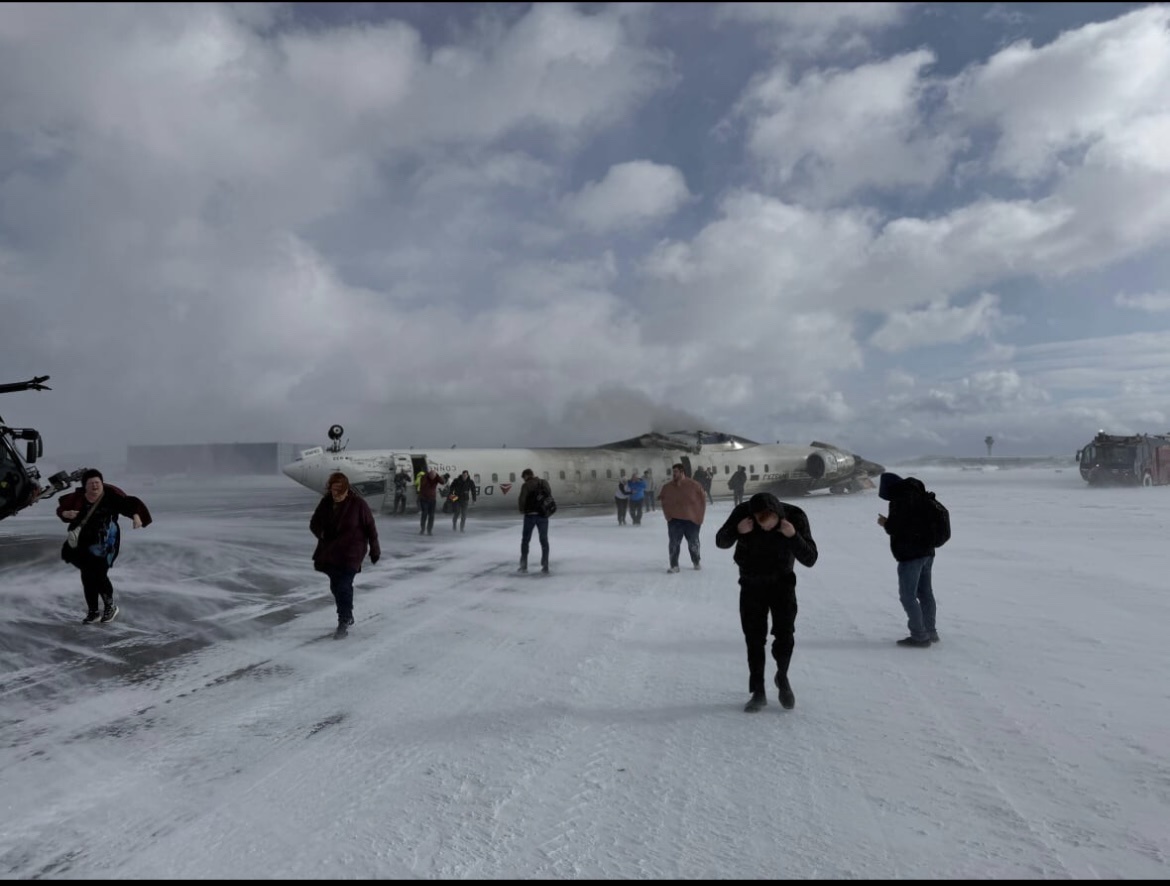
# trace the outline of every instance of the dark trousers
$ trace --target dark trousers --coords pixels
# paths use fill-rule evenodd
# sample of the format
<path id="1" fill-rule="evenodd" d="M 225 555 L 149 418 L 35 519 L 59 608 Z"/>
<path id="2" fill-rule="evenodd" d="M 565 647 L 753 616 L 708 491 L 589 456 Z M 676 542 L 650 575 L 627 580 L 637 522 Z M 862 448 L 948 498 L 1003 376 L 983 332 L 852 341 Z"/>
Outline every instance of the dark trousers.
<path id="1" fill-rule="evenodd" d="M 542 552 L 541 561 L 542 568 L 548 566 L 549 560 L 548 518 L 533 514 L 524 514 L 521 547 L 521 563 L 526 566 L 528 558 L 531 537 L 534 528 L 538 531 L 540 547 Z"/>
<path id="2" fill-rule="evenodd" d="M 469 502 L 462 498 L 452 503 L 453 530 L 458 529 L 462 532 L 465 523 Z"/>
<path id="3" fill-rule="evenodd" d="M 678 566 L 682 542 L 685 537 L 692 562 L 697 565 L 700 561 L 700 525 L 688 520 L 676 518 L 668 520 L 668 549 L 669 563 L 671 567 Z"/>
<path id="4" fill-rule="evenodd" d="M 645 497 L 646 510 L 653 513 L 656 509 L 656 500 L 657 490 L 647 490 Z"/>
<path id="5" fill-rule="evenodd" d="M 630 499 L 629 504 L 629 516 L 632 523 L 636 525 L 640 524 L 643 510 L 643 500 L 638 500 Z"/>
<path id="6" fill-rule="evenodd" d="M 96 558 L 82 552 L 78 565 L 81 575 L 81 580 L 87 606 L 89 611 L 98 611 L 100 599 L 107 605 L 112 604 L 113 589 L 112 584 L 108 576 L 109 566 L 105 558 Z"/>
<path id="7" fill-rule="evenodd" d="M 393 514 L 406 513 L 406 496 L 404 491 L 396 491 L 394 497 Z"/>
<path id="8" fill-rule="evenodd" d="M 769 613 L 771 614 L 773 642 L 771 651 L 779 674 L 786 677 L 794 647 L 794 628 L 797 611 L 796 590 L 778 579 L 741 581 L 740 602 L 741 625 L 746 643 L 749 672 L 749 692 L 753 693 L 765 690 L 765 671 Z"/>
<path id="9" fill-rule="evenodd" d="M 743 502 L 744 495 L 744 491 L 741 489 L 733 489 L 734 503 L 736 506 Z"/>
<path id="10" fill-rule="evenodd" d="M 624 525 L 626 522 L 626 517 L 629 503 L 627 499 L 614 497 L 617 513 L 617 517 L 619 525 Z"/>
<path id="11" fill-rule="evenodd" d="M 331 566 L 326 566 L 325 571 L 330 581 L 330 590 L 335 599 L 338 619 L 339 624 L 347 624 L 352 620 L 353 608 L 353 583 L 356 573 L 343 567 Z"/>
<path id="12" fill-rule="evenodd" d="M 420 529 L 420 534 L 424 531 L 430 534 L 433 528 L 436 505 L 436 499 L 428 499 L 419 497 Z"/>

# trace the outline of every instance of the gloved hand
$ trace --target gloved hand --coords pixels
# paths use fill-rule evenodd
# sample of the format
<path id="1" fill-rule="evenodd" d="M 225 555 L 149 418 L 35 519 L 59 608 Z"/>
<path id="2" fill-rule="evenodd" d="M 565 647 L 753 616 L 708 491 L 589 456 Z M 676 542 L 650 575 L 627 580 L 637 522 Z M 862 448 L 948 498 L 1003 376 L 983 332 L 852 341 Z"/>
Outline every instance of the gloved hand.
<path id="1" fill-rule="evenodd" d="M 372 565 L 377 563 L 380 558 L 380 554 L 370 554 L 370 561 Z"/>

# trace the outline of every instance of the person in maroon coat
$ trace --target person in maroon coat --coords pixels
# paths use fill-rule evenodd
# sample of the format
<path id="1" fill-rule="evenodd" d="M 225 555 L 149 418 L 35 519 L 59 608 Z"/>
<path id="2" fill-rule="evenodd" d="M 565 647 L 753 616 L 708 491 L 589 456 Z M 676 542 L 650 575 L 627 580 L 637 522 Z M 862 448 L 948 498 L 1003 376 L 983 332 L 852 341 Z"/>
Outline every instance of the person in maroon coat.
<path id="1" fill-rule="evenodd" d="M 314 568 L 330 577 L 330 591 L 335 597 L 338 621 L 335 637 L 344 637 L 353 623 L 353 583 L 355 575 L 359 572 L 368 549 L 371 564 L 376 564 L 380 558 L 381 551 L 374 517 L 366 501 L 352 489 L 345 474 L 335 471 L 328 478 L 327 491 L 314 511 L 310 523 L 310 530 L 318 540 L 313 556 Z"/>
<path id="2" fill-rule="evenodd" d="M 56 511 L 58 518 L 69 525 L 70 531 L 76 530 L 76 543 L 71 545 L 67 540 L 62 547 L 62 559 L 79 569 L 88 612 L 82 623 L 89 624 L 99 620 L 98 601 L 105 603 L 99 619 L 103 623 L 111 622 L 120 611 L 112 599 L 114 590 L 108 574 L 120 550 L 119 516 L 131 517 L 135 530 L 150 525 L 152 518 L 146 506 L 140 499 L 128 495 L 115 485 L 105 484 L 102 473 L 96 469 L 89 469 L 82 474 L 82 487 L 62 497 Z"/>

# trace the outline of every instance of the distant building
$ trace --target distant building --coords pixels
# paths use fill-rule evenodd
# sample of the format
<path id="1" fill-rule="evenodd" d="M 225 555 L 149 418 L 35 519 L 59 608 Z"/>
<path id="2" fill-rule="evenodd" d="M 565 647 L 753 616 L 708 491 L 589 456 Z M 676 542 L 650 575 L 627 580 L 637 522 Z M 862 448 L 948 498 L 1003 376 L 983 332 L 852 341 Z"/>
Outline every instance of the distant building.
<path id="1" fill-rule="evenodd" d="M 260 443 L 137 445 L 127 446 L 126 473 L 138 475 L 163 475 L 178 474 L 203 476 L 279 474 L 282 467 L 295 459 L 299 452 L 319 444 L 303 444 L 268 442 Z"/>

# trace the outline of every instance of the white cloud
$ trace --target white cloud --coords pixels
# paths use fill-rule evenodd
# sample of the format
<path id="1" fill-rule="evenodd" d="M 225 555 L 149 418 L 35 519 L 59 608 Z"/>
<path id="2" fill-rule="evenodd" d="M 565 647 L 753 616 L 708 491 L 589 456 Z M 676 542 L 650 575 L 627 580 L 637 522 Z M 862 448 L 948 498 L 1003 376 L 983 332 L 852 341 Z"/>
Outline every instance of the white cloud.
<path id="1" fill-rule="evenodd" d="M 866 186 L 888 190 L 932 184 L 947 170 L 951 156 L 962 142 L 958 135 L 935 132 L 925 124 L 920 107 L 929 85 L 922 72 L 936 61 L 933 53 L 924 49 L 847 70 L 809 70 L 797 81 L 784 64 L 752 84 L 739 104 L 739 113 L 749 115 L 748 149 L 770 176 L 808 201 L 836 201 Z"/>
<path id="2" fill-rule="evenodd" d="M 1118 293 L 1114 298 L 1114 304 L 1123 307 L 1151 313 L 1158 313 L 1170 311 L 1170 291 L 1160 291 L 1135 295 L 1130 295 L 1123 293 Z"/>
<path id="3" fill-rule="evenodd" d="M 944 303 L 936 302 L 922 310 L 902 312 L 891 315 L 869 340 L 869 344 L 887 352 L 898 352 L 917 347 L 959 343 L 975 336 L 987 337 L 998 328 L 1002 319 L 997 295 L 984 293 L 966 306 L 948 306 Z"/>
<path id="4" fill-rule="evenodd" d="M 767 27 L 769 35 L 782 50 L 812 53 L 838 47 L 858 48 L 864 45 L 864 35 L 890 26 L 898 22 L 914 3 L 881 2 L 866 3 L 854 2 L 826 3 L 804 2 L 769 2 L 753 3 L 733 2 L 717 4 L 715 8 L 716 20 L 729 20 Z"/>
<path id="5" fill-rule="evenodd" d="M 973 66 L 957 78 L 950 94 L 955 110 L 970 125 L 994 124 L 1000 131 L 999 141 L 990 159 L 991 168 L 1023 178 L 1039 177 L 1076 161 L 1061 159 L 1072 149 L 1089 147 L 1100 139 L 1127 142 L 1132 129 L 1148 126 L 1147 116 L 1170 112 L 1170 6 L 1150 5 L 1107 22 L 1090 24 L 1065 33 L 1040 49 L 1024 40 L 997 53 L 985 64 Z M 1165 163 L 1163 150 L 1157 162 Z"/>
<path id="6" fill-rule="evenodd" d="M 601 180 L 587 184 L 580 191 L 564 199 L 564 210 L 568 218 L 595 233 L 635 228 L 668 218 L 691 198 L 684 177 L 676 167 L 641 160 L 613 165 Z"/>

